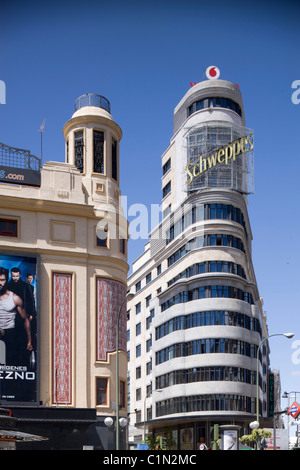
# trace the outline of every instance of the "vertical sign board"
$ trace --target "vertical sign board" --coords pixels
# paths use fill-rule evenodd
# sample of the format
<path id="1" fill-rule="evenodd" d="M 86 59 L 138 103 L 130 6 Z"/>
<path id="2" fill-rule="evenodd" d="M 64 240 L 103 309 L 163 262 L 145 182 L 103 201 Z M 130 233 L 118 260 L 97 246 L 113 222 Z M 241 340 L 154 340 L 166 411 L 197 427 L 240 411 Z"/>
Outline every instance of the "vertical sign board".
<path id="1" fill-rule="evenodd" d="M 16 256 L 6 253 L 0 253 L 0 399 L 1 403 L 37 403 L 38 399 L 37 361 L 38 357 L 38 322 L 39 310 L 38 306 L 39 272 L 39 257 L 32 255 L 27 256 L 20 255 Z"/>
<path id="2" fill-rule="evenodd" d="M 274 415 L 274 402 L 275 398 L 274 393 L 274 374 L 270 373 L 269 376 L 269 417 L 273 417 Z"/>
<path id="3" fill-rule="evenodd" d="M 117 316 L 120 308 L 126 296 L 126 286 L 120 282 L 112 279 L 98 278 L 97 279 L 97 313 L 97 352 L 96 361 L 107 361 L 107 354 L 116 350 L 116 334 Z M 119 349 L 126 351 L 126 332 L 127 328 L 126 311 L 126 305 L 124 304 L 119 321 Z"/>
<path id="4" fill-rule="evenodd" d="M 53 304 L 53 373 L 53 403 L 68 405 L 72 404 L 72 274 L 68 273 L 52 273 Z"/>

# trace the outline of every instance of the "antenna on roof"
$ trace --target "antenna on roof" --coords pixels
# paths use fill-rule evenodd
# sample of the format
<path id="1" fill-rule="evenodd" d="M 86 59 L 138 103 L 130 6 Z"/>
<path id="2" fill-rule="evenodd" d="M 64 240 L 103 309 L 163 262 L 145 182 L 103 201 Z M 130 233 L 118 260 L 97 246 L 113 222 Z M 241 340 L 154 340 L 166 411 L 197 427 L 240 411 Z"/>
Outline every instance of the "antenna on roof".
<path id="1" fill-rule="evenodd" d="M 41 132 L 41 161 L 42 159 L 42 136 L 44 131 L 46 118 L 45 117 L 40 127 L 39 132 Z"/>

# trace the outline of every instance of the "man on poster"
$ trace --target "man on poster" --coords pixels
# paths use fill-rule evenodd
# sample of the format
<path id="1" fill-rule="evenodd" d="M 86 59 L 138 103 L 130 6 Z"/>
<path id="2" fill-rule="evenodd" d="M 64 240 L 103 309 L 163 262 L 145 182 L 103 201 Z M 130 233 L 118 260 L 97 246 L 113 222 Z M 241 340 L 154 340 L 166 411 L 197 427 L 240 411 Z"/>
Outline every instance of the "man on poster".
<path id="1" fill-rule="evenodd" d="M 18 332 L 16 328 L 16 316 L 18 315 L 22 319 L 27 339 L 26 347 L 28 351 L 32 351 L 31 334 L 30 323 L 25 309 L 21 297 L 8 289 L 7 276 L 7 272 L 4 268 L 0 267 L 0 339 L 6 344 L 6 365 L 19 365 L 24 363 L 24 351 L 20 342 L 20 338 L 18 338 Z"/>
<path id="2" fill-rule="evenodd" d="M 17 267 L 13 267 L 11 270 L 11 278 L 8 284 L 8 289 L 18 295 L 22 299 L 24 309 L 25 309 L 29 319 L 32 319 L 34 312 L 34 302 L 33 291 L 29 283 L 22 280 L 21 275 L 21 270 Z"/>

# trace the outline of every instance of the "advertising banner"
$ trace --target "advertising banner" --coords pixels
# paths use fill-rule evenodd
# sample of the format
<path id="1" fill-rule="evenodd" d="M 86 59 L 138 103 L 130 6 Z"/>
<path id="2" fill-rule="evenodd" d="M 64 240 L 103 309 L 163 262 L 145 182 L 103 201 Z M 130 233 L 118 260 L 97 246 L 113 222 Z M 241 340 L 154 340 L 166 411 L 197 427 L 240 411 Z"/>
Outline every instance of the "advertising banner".
<path id="1" fill-rule="evenodd" d="M 0 252 L 0 403 L 32 402 L 37 402 L 37 359 L 38 345 L 37 336 L 38 310 L 37 299 L 38 277 L 39 273 L 38 264 L 38 257 L 6 254 Z"/>
<path id="2" fill-rule="evenodd" d="M 23 184 L 23 185 L 40 186 L 41 184 L 41 175 L 39 170 L 26 169 L 20 168 L 9 167 L 0 165 L 0 182 L 18 184 L 18 185 Z"/>
<path id="3" fill-rule="evenodd" d="M 275 441 L 276 450 L 289 450 L 288 441 L 288 429 L 276 429 L 276 443 Z M 267 450 L 274 450 L 274 429 L 270 428 L 265 428 L 266 431 L 270 431 L 272 435 L 271 436 L 271 437 L 266 439 L 267 443 L 266 451 Z"/>

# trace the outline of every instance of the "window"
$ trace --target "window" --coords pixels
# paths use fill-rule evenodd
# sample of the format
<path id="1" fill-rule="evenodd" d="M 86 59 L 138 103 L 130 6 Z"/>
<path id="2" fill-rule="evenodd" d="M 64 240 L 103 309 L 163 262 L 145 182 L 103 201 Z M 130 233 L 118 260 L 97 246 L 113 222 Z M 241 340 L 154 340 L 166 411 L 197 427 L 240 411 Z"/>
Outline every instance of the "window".
<path id="1" fill-rule="evenodd" d="M 146 277 L 146 283 L 147 285 L 150 281 L 151 282 L 151 272 L 147 274 Z"/>
<path id="2" fill-rule="evenodd" d="M 146 375 L 149 375 L 151 373 L 152 369 L 152 361 L 151 361 L 147 363 L 146 364 Z"/>
<path id="3" fill-rule="evenodd" d="M 116 182 L 118 178 L 117 177 L 118 174 L 117 169 L 117 141 L 114 139 L 112 139 L 112 178 L 116 180 Z"/>
<path id="4" fill-rule="evenodd" d="M 217 97 L 208 97 L 210 98 L 205 98 L 198 101 L 196 101 L 191 105 L 188 107 L 187 112 L 188 116 L 189 116 L 197 111 L 211 107 L 218 107 L 230 109 L 242 116 L 242 112 L 241 108 L 238 103 L 235 102 L 229 98 Z"/>
<path id="5" fill-rule="evenodd" d="M 94 164 L 93 171 L 96 173 L 104 174 L 104 133 L 99 131 L 94 131 L 93 135 L 94 151 Z"/>
<path id="6" fill-rule="evenodd" d="M 138 292 L 141 288 L 141 281 L 140 281 L 138 282 L 137 282 L 135 286 L 136 292 Z"/>
<path id="7" fill-rule="evenodd" d="M 107 405 L 107 397 L 108 379 L 106 378 L 97 378 L 96 381 L 96 405 L 98 406 L 102 405 Z"/>
<path id="8" fill-rule="evenodd" d="M 140 366 L 136 368 L 136 379 L 142 378 L 141 377 L 141 366 Z"/>
<path id="9" fill-rule="evenodd" d="M 171 191 L 171 182 L 169 182 L 165 185 L 167 186 L 164 186 L 163 191 L 163 198 L 167 196 Z"/>
<path id="10" fill-rule="evenodd" d="M 151 338 L 147 340 L 146 343 L 146 352 L 149 352 L 151 349 L 152 344 L 152 340 Z"/>
<path id="11" fill-rule="evenodd" d="M 166 163 L 163 166 L 163 175 L 164 175 L 170 170 L 171 166 L 171 159 L 168 159 Z"/>
<path id="12" fill-rule="evenodd" d="M 79 169 L 82 174 L 84 170 L 84 163 L 83 158 L 84 152 L 84 148 L 83 131 L 79 131 L 74 133 L 74 160 L 75 166 Z"/>
<path id="13" fill-rule="evenodd" d="M 161 266 L 160 264 L 157 268 L 157 275 L 160 275 L 161 273 Z"/>
<path id="14" fill-rule="evenodd" d="M 13 237 L 17 237 L 17 229 L 18 227 L 17 220 L 7 219 L 0 219 L 0 236 L 6 236 Z"/>
<path id="15" fill-rule="evenodd" d="M 151 299 L 151 293 L 150 295 L 146 297 L 145 302 L 146 300 L 146 307 L 149 307 Z"/>
<path id="16" fill-rule="evenodd" d="M 119 240 L 120 244 L 120 252 L 124 254 L 125 254 L 126 250 L 126 244 L 125 239 L 120 238 Z"/>
<path id="17" fill-rule="evenodd" d="M 103 247 L 108 248 L 108 232 L 107 228 L 102 229 L 104 230 L 97 230 L 97 247 Z"/>
<path id="18" fill-rule="evenodd" d="M 139 400 L 141 400 L 141 388 L 137 388 L 139 389 L 136 389 L 136 398 L 137 402 Z"/>
<path id="19" fill-rule="evenodd" d="M 140 335 L 141 333 L 141 323 L 138 323 L 136 326 L 136 336 Z"/>
<path id="20" fill-rule="evenodd" d="M 136 314 L 139 314 L 141 311 L 141 303 L 139 302 L 140 303 L 136 304 L 135 309 L 136 307 Z"/>
<path id="21" fill-rule="evenodd" d="M 136 357 L 140 357 L 141 355 L 141 345 L 137 345 L 136 348 Z"/>
<path id="22" fill-rule="evenodd" d="M 126 386 L 125 381 L 120 381 L 120 408 L 125 408 L 126 402 L 126 394 L 125 396 L 126 390 Z"/>

